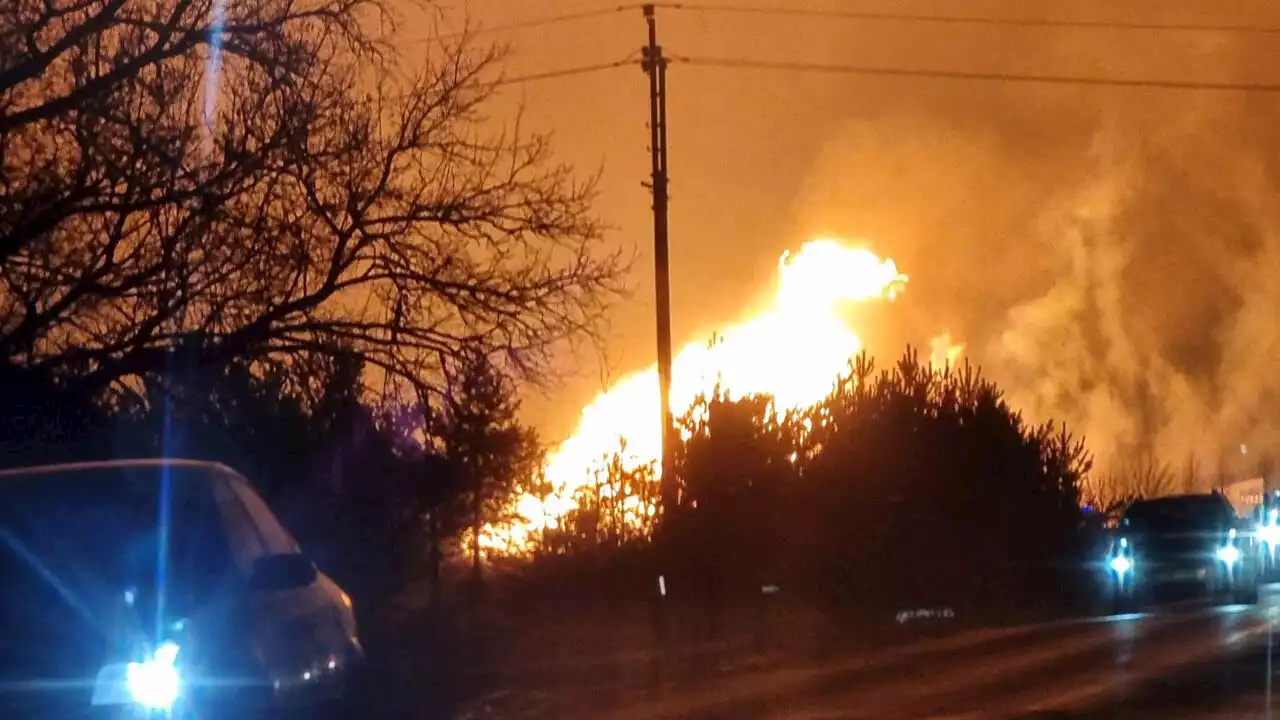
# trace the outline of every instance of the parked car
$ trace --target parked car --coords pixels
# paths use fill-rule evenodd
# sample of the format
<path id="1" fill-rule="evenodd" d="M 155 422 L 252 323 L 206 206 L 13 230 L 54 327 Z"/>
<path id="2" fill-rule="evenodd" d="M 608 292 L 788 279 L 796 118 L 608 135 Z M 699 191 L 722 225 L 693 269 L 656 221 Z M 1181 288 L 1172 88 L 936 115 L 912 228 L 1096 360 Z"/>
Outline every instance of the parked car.
<path id="1" fill-rule="evenodd" d="M 0 718 L 133 717 L 252 717 L 331 708 L 351 699 L 364 662 L 350 597 L 315 566 L 244 477 L 222 464 L 182 460 L 129 460 L 0 470 L 0 666 Z"/>

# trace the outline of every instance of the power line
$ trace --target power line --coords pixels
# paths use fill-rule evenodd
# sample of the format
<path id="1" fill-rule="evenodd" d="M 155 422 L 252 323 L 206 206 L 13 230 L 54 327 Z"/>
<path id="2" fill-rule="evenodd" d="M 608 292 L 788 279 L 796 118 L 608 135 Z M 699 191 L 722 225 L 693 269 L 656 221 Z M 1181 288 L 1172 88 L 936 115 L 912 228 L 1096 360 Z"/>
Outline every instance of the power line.
<path id="1" fill-rule="evenodd" d="M 1151 23 L 1136 22 L 983 17 L 864 11 L 829 10 L 787 7 L 747 6 L 743 7 L 706 3 L 678 3 L 659 3 L 658 7 L 668 10 L 713 13 L 811 17 L 815 18 L 946 24 L 959 24 L 1035 28 L 1078 29 L 1096 29 L 1256 34 L 1271 35 L 1280 34 L 1280 27 L 1231 24 Z"/>
<path id="2" fill-rule="evenodd" d="M 498 86 L 531 82 L 596 73 L 632 64 L 635 60 L 631 57 L 612 62 L 566 68 L 562 69 L 497 79 L 493 84 Z"/>
<path id="3" fill-rule="evenodd" d="M 419 42 L 443 39 L 454 39 L 479 35 L 526 30 L 608 16 L 624 12 L 638 10 L 643 6 L 639 2 L 612 7 L 562 14 L 502 25 L 484 26 L 453 32 L 440 34 L 429 38 L 421 38 L 409 42 Z"/>
<path id="4" fill-rule="evenodd" d="M 764 61 L 730 58 L 705 58 L 672 56 L 669 60 L 687 65 L 728 69 L 780 71 L 876 76 L 888 76 L 1023 83 L 1189 90 L 1242 92 L 1280 92 L 1280 84 L 1254 83 L 1233 83 L 1111 78 L 1079 76 L 917 69 L 867 66 L 818 64 L 778 61 Z"/>
<path id="5" fill-rule="evenodd" d="M 636 52 L 632 55 L 614 62 L 572 67 L 548 71 L 508 77 L 500 77 L 488 83 L 490 87 L 494 87 L 527 83 L 559 78 L 591 74 L 634 64 Z M 398 93 L 389 96 L 391 100 L 402 101 L 412 97 L 412 93 Z"/>

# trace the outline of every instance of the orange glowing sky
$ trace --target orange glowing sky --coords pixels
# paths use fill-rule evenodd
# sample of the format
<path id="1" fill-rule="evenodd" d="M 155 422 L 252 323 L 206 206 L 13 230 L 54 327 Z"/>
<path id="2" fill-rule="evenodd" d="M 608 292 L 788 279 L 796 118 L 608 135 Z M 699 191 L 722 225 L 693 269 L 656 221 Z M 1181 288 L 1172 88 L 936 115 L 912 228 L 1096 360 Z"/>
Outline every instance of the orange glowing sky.
<path id="1" fill-rule="evenodd" d="M 1205 238 L 1240 239 L 1271 220 L 1276 169 L 1266 149 L 1280 142 L 1280 96 L 1135 91 L 1131 89 L 1020 85 L 841 75 L 725 71 L 674 64 L 668 74 L 673 335 L 677 347 L 698 346 L 768 309 L 780 254 L 818 235 L 870 239 L 867 248 L 911 274 L 910 289 L 887 311 L 855 324 L 859 341 L 882 359 L 947 330 L 984 369 L 1011 387 L 1011 401 L 1036 414 L 1070 420 L 1092 439 L 1123 437 L 1132 423 L 1115 423 L 1116 403 L 1061 401 L 1062 388 L 1096 388 L 1099 396 L 1127 397 L 1131 390 L 1110 385 L 1153 376 L 1150 367 L 1161 366 L 1189 399 L 1198 399 L 1197 377 L 1252 399 L 1259 382 L 1189 351 L 1231 323 L 1237 288 L 1267 286 L 1249 273 L 1268 264 L 1247 256 L 1255 245 L 1226 252 Z M 659 17 L 661 41 L 668 54 L 952 70 L 1280 83 L 1271 35 L 995 28 L 663 10 Z M 523 129 L 552 133 L 558 157 L 586 174 L 601 170 L 597 210 L 617 247 L 637 251 L 631 297 L 615 309 L 602 363 L 591 350 L 563 357 L 565 381 L 524 397 L 524 417 L 552 441 L 571 436 L 593 397 L 651 365 L 655 356 L 650 199 L 641 184 L 649 177 L 647 83 L 638 65 L 606 72 L 504 87 L 486 113 L 496 123 L 509 123 L 520 110 Z M 1162 0 L 977 0 L 963 4 L 934 0 L 815 0 L 804 8 L 882 10 L 919 14 L 1280 26 L 1280 7 L 1270 1 Z M 525 30 L 488 32 L 477 39 L 510 43 L 506 74 L 515 76 L 615 61 L 635 53 L 646 39 L 639 10 Z M 447 32 L 466 14 L 475 26 L 491 29 L 563 14 L 617 7 L 597 0 L 476 0 L 430 10 Z M 1082 320 L 1070 311 L 1100 270 L 1079 263 L 1102 263 L 1125 314 L 1106 331 L 1113 344 L 1133 347 L 1096 358 L 1083 341 L 1063 346 Z M 1019 322 L 1036 333 L 1000 368 L 991 355 Z M 1017 396 L 1018 385 L 1042 381 L 1057 394 L 1033 400 Z M 1117 248 L 1115 258 L 1091 255 L 1089 232 L 1108 233 L 1096 247 Z M 1179 414 L 1193 431 L 1219 407 Z M 408 36 L 430 36 L 434 25 L 424 20 L 403 28 Z M 1169 223 L 1170 207 L 1197 207 L 1198 214 Z M 788 2 L 725 0 L 729 6 L 789 6 Z M 1146 374 L 1101 366 L 1131 361 Z M 1109 197 L 1090 188 L 1102 179 L 1115 186 Z M 1168 445 L 1181 448 L 1184 432 L 1175 432 Z"/>
<path id="2" fill-rule="evenodd" d="M 897 327 L 865 329 L 863 340 L 878 354 L 900 352 L 902 345 L 943 326 L 969 341 L 990 334 L 990 320 L 1043 288 L 1054 272 L 1044 247 L 1026 239 L 1048 202 L 1084 175 L 1099 126 L 1140 126 L 1151 143 L 1179 133 L 1181 126 L 1202 121 L 1222 130 L 1212 137 L 1248 137 L 1253 130 L 1212 115 L 1238 98 L 1216 98 L 1210 110 L 1202 97 L 1066 87 L 1023 87 L 852 76 L 722 72 L 674 64 L 669 75 L 673 332 L 676 344 L 703 343 L 769 287 L 780 252 L 823 233 L 874 239 L 876 252 L 911 270 L 913 290 L 895 313 Z M 1270 38 L 1073 32 L 863 22 L 668 11 L 659 16 L 661 40 L 669 54 L 998 71 L 1267 80 L 1272 64 L 1253 60 L 1270 52 Z M 598 210 L 617 246 L 637 252 L 631 298 L 615 311 L 603 365 L 591 351 L 563 359 L 568 381 L 525 398 L 525 416 L 551 438 L 565 437 L 576 425 L 580 409 L 611 382 L 651 363 L 654 357 L 650 202 L 641 183 L 648 177 L 647 84 L 639 66 L 506 88 L 487 114 L 506 123 L 522 108 L 524 129 L 552 132 L 560 158 L 587 173 L 602 170 Z M 490 32 L 477 38 L 511 44 L 506 73 L 513 76 L 618 60 L 638 50 L 646 36 L 639 10 L 528 30 Z M 1051 0 L 1031 6 L 1017 0 L 978 0 L 964 4 L 963 13 L 996 16 L 1280 24 L 1280 7 L 1263 0 L 1242 0 L 1227 7 L 1214 0 Z M 491 29 L 557 15 L 617 7 L 597 0 L 476 0 L 432 9 L 446 31 L 466 15 L 474 26 Z M 936 0 L 868 1 L 854 9 L 957 14 L 960 6 Z M 813 0 L 805 8 L 851 9 L 847 0 Z M 405 26 L 406 36 L 431 35 L 430 23 Z M 748 0 L 727 0 L 726 6 L 789 5 Z M 1164 303 L 1186 302 L 1185 293 Z"/>

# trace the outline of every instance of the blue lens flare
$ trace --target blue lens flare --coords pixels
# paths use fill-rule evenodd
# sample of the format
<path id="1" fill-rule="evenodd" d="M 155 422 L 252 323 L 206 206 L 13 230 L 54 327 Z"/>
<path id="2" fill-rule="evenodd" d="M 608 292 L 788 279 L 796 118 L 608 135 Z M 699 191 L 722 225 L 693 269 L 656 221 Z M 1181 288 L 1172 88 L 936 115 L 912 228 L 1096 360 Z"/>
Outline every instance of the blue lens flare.
<path id="1" fill-rule="evenodd" d="M 155 650 L 151 659 L 140 663 L 128 663 L 126 671 L 126 682 L 130 695 L 140 705 L 150 710 L 169 710 L 177 699 L 181 684 L 176 662 L 179 649 L 178 645 L 172 642 L 165 642 Z"/>
<path id="2" fill-rule="evenodd" d="M 1217 554 L 1218 558 L 1224 563 L 1230 566 L 1239 562 L 1241 558 L 1241 554 L 1238 548 L 1233 545 L 1228 545 L 1218 549 Z"/>

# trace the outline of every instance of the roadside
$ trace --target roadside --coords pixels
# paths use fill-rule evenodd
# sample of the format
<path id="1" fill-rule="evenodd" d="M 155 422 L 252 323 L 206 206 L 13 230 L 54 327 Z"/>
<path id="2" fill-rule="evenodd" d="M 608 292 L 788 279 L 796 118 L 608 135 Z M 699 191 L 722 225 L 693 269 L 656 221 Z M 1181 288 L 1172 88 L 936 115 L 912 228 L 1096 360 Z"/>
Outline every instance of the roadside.
<path id="1" fill-rule="evenodd" d="M 1030 606 L 994 608 L 981 612 L 946 606 L 906 607 L 869 614 L 867 608 L 823 609 L 779 591 L 725 598 L 712 609 L 689 598 L 659 617 L 655 603 L 636 600 L 638 592 L 557 605 L 539 596 L 504 592 L 508 586 L 496 581 L 487 586 L 484 602 L 466 602 L 462 592 L 447 596 L 452 603 L 433 619 L 421 597 L 406 599 L 375 615 L 367 645 L 381 667 L 372 715 L 384 717 L 465 718 L 595 716 L 611 708 L 641 702 L 696 702 L 699 693 L 748 694 L 782 683 L 802 683 L 861 654 L 907 651 L 922 643 L 944 642 L 956 636 L 994 637 L 1022 626 L 1061 623 L 1098 614 L 1099 607 Z"/>
<path id="2" fill-rule="evenodd" d="M 465 719 L 587 717 L 623 720 L 662 718 L 792 717 L 793 708 L 830 702 L 866 713 L 863 700 L 884 699 L 902 705 L 973 701 L 975 693 L 990 693 L 986 717 L 996 720 L 1030 717 L 1094 718 L 1112 717 L 1115 683 L 1133 684 L 1136 708 L 1161 707 L 1166 694 L 1182 708 L 1199 712 L 1219 709 L 1229 694 L 1203 692 L 1203 659 L 1233 647 L 1252 647 L 1246 636 L 1256 636 L 1257 614 L 1192 601 L 1162 606 L 1154 613 L 1082 618 L 1061 618 L 1047 622 L 976 628 L 957 623 L 914 634 L 902 632 L 891 644 L 844 642 L 834 635 L 821 654 L 804 650 L 801 642 L 769 653 L 751 653 L 733 647 L 685 649 L 664 662 L 638 655 L 631 665 L 618 660 L 606 669 L 558 676 L 549 669 L 499 678 L 458 716 Z M 1078 696 L 1087 705 L 1050 703 L 1047 709 L 1077 707 L 1077 714 L 1001 714 L 998 707 L 1029 708 L 1053 699 Z M 1238 672 L 1254 675 L 1260 665 L 1245 655 L 1231 660 Z M 1226 683 L 1231 692 L 1253 691 L 1251 683 Z M 1097 700 L 1101 714 L 1090 714 L 1087 704 Z M 856 714 L 811 717 L 852 717 Z M 589 667 L 588 659 L 575 667 Z M 1106 693 L 1092 693 L 1095 685 Z"/>
<path id="3" fill-rule="evenodd" d="M 1074 625 L 1090 620 L 1062 619 L 1036 624 L 976 625 L 953 620 L 900 624 L 896 622 L 876 633 L 851 632 L 849 627 L 832 626 L 820 633 L 793 634 L 765 649 L 746 641 L 697 644 L 673 649 L 664 656 L 655 651 L 585 655 L 557 664 L 508 665 L 502 675 L 490 674 L 483 684 L 490 689 L 468 704 L 459 718 L 479 720 L 490 718 L 533 718 L 583 716 L 619 718 L 678 717 L 685 713 L 707 712 L 714 707 L 749 707 L 758 698 L 796 694 L 839 677 L 894 665 L 908 669 L 913 658 L 929 654 L 957 652 L 979 645 L 1015 647 L 1033 632 L 1070 634 Z"/>

